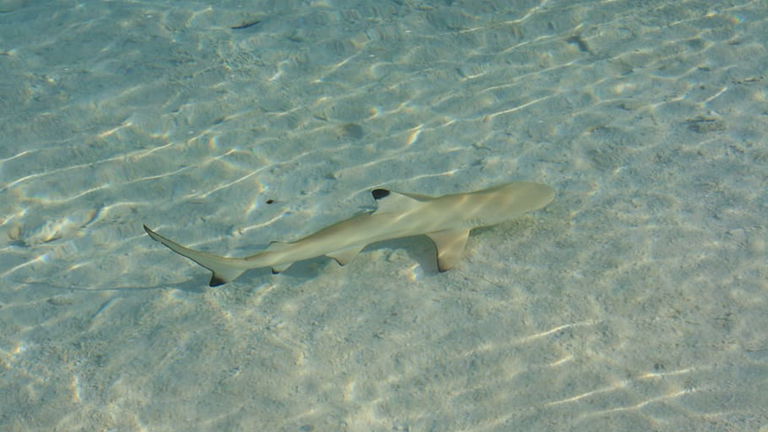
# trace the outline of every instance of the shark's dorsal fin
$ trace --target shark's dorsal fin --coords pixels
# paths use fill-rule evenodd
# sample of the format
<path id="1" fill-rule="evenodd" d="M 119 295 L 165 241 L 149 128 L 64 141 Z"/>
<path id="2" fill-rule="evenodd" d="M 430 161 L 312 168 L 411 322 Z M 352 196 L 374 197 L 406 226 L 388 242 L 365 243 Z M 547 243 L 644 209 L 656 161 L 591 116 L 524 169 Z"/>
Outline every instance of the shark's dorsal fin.
<path id="1" fill-rule="evenodd" d="M 427 196 L 401 193 L 384 189 L 376 189 L 371 192 L 373 197 L 377 202 L 377 209 L 374 213 L 381 213 L 402 212 L 419 206 L 423 204 L 423 202 L 431 198 Z"/>
<path id="2" fill-rule="evenodd" d="M 470 230 L 466 229 L 458 229 L 454 230 L 447 230 L 436 232 L 426 234 L 435 243 L 437 250 L 438 269 L 442 272 L 446 271 L 455 266 L 458 261 L 462 258 L 463 254 Z"/>
<path id="3" fill-rule="evenodd" d="M 279 251 L 283 250 L 290 246 L 290 244 L 286 242 L 272 241 L 269 245 L 265 250 L 268 251 L 272 252 Z"/>

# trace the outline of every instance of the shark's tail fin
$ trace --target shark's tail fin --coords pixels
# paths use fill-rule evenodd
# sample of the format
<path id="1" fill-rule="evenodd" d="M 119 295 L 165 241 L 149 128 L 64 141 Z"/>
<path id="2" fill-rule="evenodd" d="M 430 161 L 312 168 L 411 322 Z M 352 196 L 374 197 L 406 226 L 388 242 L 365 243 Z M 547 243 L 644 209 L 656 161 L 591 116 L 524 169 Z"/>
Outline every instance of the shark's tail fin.
<path id="1" fill-rule="evenodd" d="M 249 268 L 243 260 L 235 258 L 228 258 L 188 248 L 156 233 L 144 225 L 144 229 L 150 237 L 177 253 L 186 257 L 213 272 L 209 285 L 212 287 L 218 286 L 231 281 L 238 277 Z"/>

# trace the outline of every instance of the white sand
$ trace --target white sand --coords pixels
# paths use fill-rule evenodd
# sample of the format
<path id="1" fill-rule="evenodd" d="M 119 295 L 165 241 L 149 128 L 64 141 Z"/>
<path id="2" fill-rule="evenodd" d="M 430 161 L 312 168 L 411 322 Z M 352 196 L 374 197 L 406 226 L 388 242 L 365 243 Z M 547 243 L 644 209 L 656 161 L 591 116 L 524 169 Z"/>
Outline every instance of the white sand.
<path id="1" fill-rule="evenodd" d="M 768 430 L 768 194 L 767 10 L 763 1 L 514 1 L 367 1 L 215 2 L 43 2 L 0 0 L 0 413 L 0 431 L 170 431 L 762 431 Z M 207 289 L 208 273 L 150 240 L 140 229 L 143 222 L 182 242 L 224 254 L 247 255 L 272 240 L 292 240 L 371 206 L 367 191 L 380 185 L 431 195 L 467 191 L 514 180 L 540 181 L 556 187 L 559 196 L 548 208 L 511 223 L 474 232 L 463 265 L 449 273 L 436 274 L 432 245 L 424 237 L 373 244 L 344 269 L 326 258 L 300 263 L 282 276 L 254 270 L 232 284 Z"/>

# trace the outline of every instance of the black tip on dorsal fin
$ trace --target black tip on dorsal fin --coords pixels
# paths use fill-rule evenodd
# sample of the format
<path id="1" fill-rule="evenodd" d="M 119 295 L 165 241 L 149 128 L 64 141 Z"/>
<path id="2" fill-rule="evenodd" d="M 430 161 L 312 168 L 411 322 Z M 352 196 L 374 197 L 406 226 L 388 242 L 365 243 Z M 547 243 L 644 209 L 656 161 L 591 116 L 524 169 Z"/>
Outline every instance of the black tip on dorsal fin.
<path id="1" fill-rule="evenodd" d="M 374 199 L 377 200 L 384 198 L 390 194 L 390 191 L 385 189 L 375 189 L 371 192 Z"/>

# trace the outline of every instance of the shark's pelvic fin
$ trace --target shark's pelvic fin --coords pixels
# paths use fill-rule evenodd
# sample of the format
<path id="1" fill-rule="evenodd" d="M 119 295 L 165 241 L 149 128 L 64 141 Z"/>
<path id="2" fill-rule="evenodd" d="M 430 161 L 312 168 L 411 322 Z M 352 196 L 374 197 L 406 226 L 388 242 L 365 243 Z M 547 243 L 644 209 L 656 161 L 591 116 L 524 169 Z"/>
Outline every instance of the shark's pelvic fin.
<path id="1" fill-rule="evenodd" d="M 278 274 L 287 270 L 294 264 L 291 262 L 287 263 L 276 265 L 271 268 L 272 274 Z"/>
<path id="2" fill-rule="evenodd" d="M 266 252 L 278 252 L 287 250 L 291 247 L 290 243 L 276 241 L 272 241 L 265 251 Z M 271 270 L 273 274 L 277 274 L 285 271 L 292 266 L 293 262 L 284 263 L 272 266 Z"/>
<path id="3" fill-rule="evenodd" d="M 349 262 L 364 248 L 364 245 L 356 245 L 349 247 L 326 254 L 326 256 L 330 257 L 337 261 L 338 264 L 342 266 L 346 265 Z"/>
<path id="4" fill-rule="evenodd" d="M 181 245 L 153 231 L 144 224 L 144 229 L 151 238 L 159 242 L 170 249 L 208 269 L 213 273 L 208 286 L 218 286 L 233 280 L 242 274 L 248 268 L 241 264 L 239 259 L 223 257 L 201 251 L 194 250 Z"/>
<path id="5" fill-rule="evenodd" d="M 436 232 L 426 234 L 434 242 L 437 249 L 438 268 L 441 273 L 454 267 L 461 259 L 463 254 L 470 230 L 468 229 L 459 229 L 455 230 L 447 230 Z"/>

